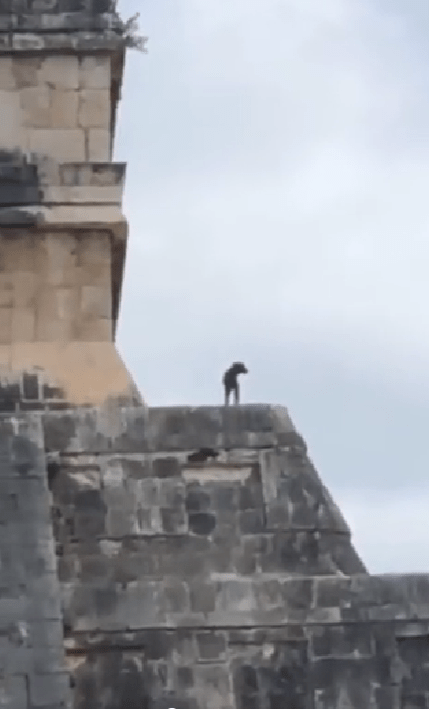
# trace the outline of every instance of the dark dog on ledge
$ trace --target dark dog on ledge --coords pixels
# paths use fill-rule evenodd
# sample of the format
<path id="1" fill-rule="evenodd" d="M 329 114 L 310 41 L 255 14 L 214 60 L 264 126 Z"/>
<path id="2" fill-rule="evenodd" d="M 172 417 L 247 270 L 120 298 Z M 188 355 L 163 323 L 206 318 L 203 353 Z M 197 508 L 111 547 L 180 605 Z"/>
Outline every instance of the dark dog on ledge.
<path id="1" fill-rule="evenodd" d="M 225 406 L 229 406 L 229 398 L 232 391 L 234 394 L 234 404 L 239 405 L 239 391 L 238 376 L 241 374 L 247 374 L 248 370 L 242 362 L 234 362 L 230 368 L 225 373 L 222 380 L 225 391 Z"/>

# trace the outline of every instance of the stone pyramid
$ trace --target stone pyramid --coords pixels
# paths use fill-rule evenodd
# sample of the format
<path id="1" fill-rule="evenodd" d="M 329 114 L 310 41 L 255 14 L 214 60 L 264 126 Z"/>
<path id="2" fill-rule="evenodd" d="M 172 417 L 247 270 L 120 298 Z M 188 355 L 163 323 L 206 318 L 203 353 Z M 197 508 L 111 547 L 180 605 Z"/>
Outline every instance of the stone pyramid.
<path id="1" fill-rule="evenodd" d="M 351 543 L 349 528 L 318 475 L 286 410 L 272 405 L 148 409 L 114 346 L 128 228 L 121 207 L 125 166 L 110 161 L 126 46 L 135 42 L 109 0 L 0 0 L 0 699 L 6 709 L 296 709 L 429 709 L 429 575 L 370 576 Z"/>

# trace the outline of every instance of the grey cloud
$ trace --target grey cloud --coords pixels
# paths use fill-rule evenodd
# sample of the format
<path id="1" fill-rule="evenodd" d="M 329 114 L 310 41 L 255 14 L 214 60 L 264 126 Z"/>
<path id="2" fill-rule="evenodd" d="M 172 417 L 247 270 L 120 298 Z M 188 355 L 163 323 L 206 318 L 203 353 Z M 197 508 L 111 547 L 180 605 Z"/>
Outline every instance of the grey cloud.
<path id="1" fill-rule="evenodd" d="M 142 30 L 149 35 L 148 55 L 129 54 L 115 156 L 128 161 L 126 211 L 131 227 L 119 336 L 120 348 L 150 404 L 213 403 L 220 400 L 220 374 L 233 358 L 245 359 L 251 371 L 244 386 L 247 401 L 275 401 L 289 407 L 327 484 L 340 496 L 351 491 L 416 488 L 426 478 L 424 440 L 428 417 L 427 265 L 429 253 L 426 185 L 429 178 L 429 81 L 426 3 L 342 0 L 235 0 L 183 0 L 179 3 L 122 1 L 123 15 L 142 10 Z"/>

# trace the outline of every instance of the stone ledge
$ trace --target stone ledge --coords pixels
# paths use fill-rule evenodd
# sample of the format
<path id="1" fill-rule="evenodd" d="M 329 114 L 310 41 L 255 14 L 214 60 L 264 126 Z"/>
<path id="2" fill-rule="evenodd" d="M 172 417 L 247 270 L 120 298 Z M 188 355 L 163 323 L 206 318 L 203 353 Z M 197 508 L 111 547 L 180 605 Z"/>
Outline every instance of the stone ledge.
<path id="1" fill-rule="evenodd" d="M 40 227 L 50 227 L 55 225 L 79 229 L 90 228 L 88 229 L 98 228 L 112 231 L 120 240 L 126 240 L 127 224 L 121 210 L 115 204 L 78 206 L 65 202 L 65 203 L 52 206 L 40 204 L 26 204 L 17 206 L 13 208 L 8 207 L 0 208 L 0 225 L 14 227 L 31 223 Z"/>
<path id="2" fill-rule="evenodd" d="M 126 40 L 117 32 L 110 30 L 95 32 L 76 31 L 68 33 L 63 32 L 37 33 L 36 32 L 3 30 L 0 34 L 0 54 L 9 54 L 17 52 L 89 52 L 93 53 L 106 51 L 113 52 L 123 51 L 126 45 Z"/>
<path id="3" fill-rule="evenodd" d="M 29 216 L 34 213 L 34 206 L 37 205 L 36 214 L 40 215 L 41 224 L 50 219 L 45 220 L 38 205 L 42 205 L 46 208 L 50 209 L 54 207 L 69 207 L 75 205 L 85 205 L 89 207 L 100 205 L 121 207 L 122 201 L 122 186 L 95 186 L 91 185 L 85 186 L 48 186 L 40 189 L 35 185 L 29 183 L 22 185 L 0 185 L 0 223 L 5 225 L 16 223 L 16 219 L 22 219 L 28 224 Z M 9 212 L 11 208 L 14 208 L 12 217 Z M 50 210 L 48 217 L 53 214 Z M 24 205 L 26 209 L 22 212 Z M 90 217 L 90 222 L 94 221 Z"/>
<path id="4" fill-rule="evenodd" d="M 56 12 L 28 13 L 4 13 L 0 14 L 0 32 L 13 31 L 20 33 L 27 32 L 65 32 L 86 31 L 97 32 L 109 30 L 121 33 L 122 29 L 122 23 L 116 15 L 108 12 L 92 13 L 83 11 L 65 12 L 60 12 Z"/>
<path id="5" fill-rule="evenodd" d="M 126 167 L 126 163 L 96 162 L 90 163 L 64 163 L 59 166 L 59 180 L 58 184 L 62 186 L 73 187 L 91 186 L 95 187 L 106 187 L 119 186 L 123 187 L 125 179 Z"/>
<path id="6" fill-rule="evenodd" d="M 85 583 L 87 610 L 84 614 L 75 613 L 73 626 L 74 632 L 97 631 L 113 631 L 126 627 L 131 630 L 166 627 L 188 628 L 202 626 L 225 628 L 239 627 L 243 628 L 300 625 L 311 626 L 395 622 L 405 626 L 417 622 L 417 632 L 421 633 L 429 618 L 429 606 L 424 588 L 411 600 L 406 594 L 392 602 L 385 602 L 376 595 L 366 604 L 357 597 L 352 604 L 353 617 L 344 605 L 321 606 L 317 604 L 317 593 L 303 597 L 303 582 L 309 583 L 307 592 L 320 583 L 318 577 L 283 577 L 279 575 L 277 579 L 265 579 L 261 576 L 226 580 L 204 579 L 206 593 L 211 592 L 216 607 L 206 613 L 194 610 L 190 607 L 187 599 L 196 580 L 176 581 L 174 587 L 181 600 L 173 611 L 166 600 L 172 591 L 171 580 L 138 580 L 121 587 L 110 583 Z M 391 594 L 397 593 L 398 588 L 415 586 L 418 576 L 395 577 L 395 585 L 390 588 Z M 383 580 L 380 576 L 371 577 L 363 577 L 367 587 L 373 589 Z M 109 595 L 109 609 L 100 607 L 96 600 L 104 593 Z M 345 579 L 353 581 L 353 577 L 331 577 L 330 581 L 339 583 Z M 429 575 L 425 575 L 425 584 L 429 585 Z"/>
<path id="7" fill-rule="evenodd" d="M 300 445 L 305 448 L 305 444 L 293 425 L 286 408 L 260 404 L 249 404 L 236 407 L 183 407 L 153 408 L 149 409 L 148 433 L 147 438 L 150 448 L 156 450 L 182 450 L 205 447 L 245 447 L 260 448 L 281 445 Z"/>
<path id="8" fill-rule="evenodd" d="M 83 416 L 79 413 L 46 414 L 45 426 L 59 428 L 64 424 L 68 430 L 74 429 L 68 444 L 64 443 L 63 451 L 118 452 L 154 452 L 193 451 L 203 447 L 228 449 L 233 448 L 254 449 L 281 446 L 293 446 L 305 451 L 305 443 L 294 427 L 286 408 L 260 404 L 235 407 L 192 407 L 150 408 L 148 413 L 128 408 L 118 408 L 112 412 L 109 428 L 105 426 L 102 414 L 95 409 L 87 410 Z"/>
<path id="9" fill-rule="evenodd" d="M 94 186 L 48 186 L 42 190 L 41 200 L 46 206 L 55 205 L 70 205 L 74 204 L 87 205 L 103 204 L 120 206 L 122 202 L 122 186 Z"/>
<path id="10" fill-rule="evenodd" d="M 35 3 L 31 0 L 8 0 L 0 6 L 0 15 L 7 15 L 12 14 L 16 15 L 29 14 L 40 14 L 38 13 L 48 14 L 77 13 L 81 12 L 82 4 L 82 0 L 39 0 Z M 113 4 L 111 0 L 86 0 L 84 4 L 88 14 L 97 15 L 108 12 L 113 15 Z"/>

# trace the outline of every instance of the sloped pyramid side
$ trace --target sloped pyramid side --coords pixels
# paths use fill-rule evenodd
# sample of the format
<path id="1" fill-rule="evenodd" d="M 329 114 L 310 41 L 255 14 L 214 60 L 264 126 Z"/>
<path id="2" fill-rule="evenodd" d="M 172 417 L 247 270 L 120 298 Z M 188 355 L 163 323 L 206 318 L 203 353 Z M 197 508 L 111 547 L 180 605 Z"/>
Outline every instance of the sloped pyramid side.
<path id="1" fill-rule="evenodd" d="M 257 406 L 227 410 L 220 408 L 180 409 L 120 410 L 116 422 L 101 422 L 98 411 L 69 414 L 45 414 L 45 444 L 59 455 L 59 469 L 52 485 L 57 536 L 65 582 L 64 606 L 68 625 L 76 631 L 105 630 L 116 626 L 147 628 L 201 624 L 242 626 L 286 621 L 294 607 L 304 610 L 312 602 L 300 585 L 291 586 L 289 581 L 298 577 L 365 574 L 365 568 L 351 542 L 349 528 L 308 458 L 304 443 L 288 418 L 273 407 Z M 189 454 L 202 447 L 211 447 L 219 456 L 202 463 L 188 462 Z"/>
<path id="2" fill-rule="evenodd" d="M 97 409 L 43 414 L 44 448 L 58 461 L 55 475 L 50 477 L 63 608 L 66 651 L 73 677 L 75 708 L 92 709 L 95 696 L 101 709 L 124 705 L 133 709 L 278 709 L 282 708 L 357 709 L 426 705 L 427 680 L 420 671 L 426 657 L 429 577 L 370 577 L 351 543 L 349 528 L 308 458 L 304 442 L 291 423 L 286 410 L 268 406 L 230 408 L 118 409 L 109 416 Z M 219 455 L 198 463 L 187 460 L 190 453 L 205 447 Z"/>

